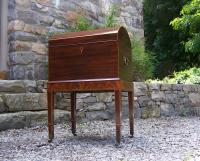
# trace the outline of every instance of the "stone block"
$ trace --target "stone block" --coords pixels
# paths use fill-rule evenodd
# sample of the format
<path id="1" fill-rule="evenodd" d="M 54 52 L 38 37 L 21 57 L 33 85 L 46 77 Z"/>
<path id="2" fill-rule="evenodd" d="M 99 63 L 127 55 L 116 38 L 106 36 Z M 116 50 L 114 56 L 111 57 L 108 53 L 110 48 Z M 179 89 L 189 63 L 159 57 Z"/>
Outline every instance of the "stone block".
<path id="1" fill-rule="evenodd" d="M 21 31 L 16 31 L 9 34 L 9 41 L 16 40 L 23 41 L 27 41 L 36 42 L 38 40 L 37 36 L 36 36 L 33 34 L 28 33 Z"/>
<path id="2" fill-rule="evenodd" d="M 101 103 L 95 103 L 90 105 L 84 108 L 88 111 L 102 111 L 106 109 L 106 105 L 104 103 L 100 102 Z"/>
<path id="3" fill-rule="evenodd" d="M 31 43 L 26 41 L 22 41 L 16 40 L 17 41 L 12 41 L 10 45 L 10 51 L 30 51 L 31 49 Z"/>
<path id="4" fill-rule="evenodd" d="M 122 92 L 122 96 L 124 97 L 128 97 L 128 92 Z M 113 95 L 114 95 L 114 93 L 110 93 Z"/>
<path id="5" fill-rule="evenodd" d="M 26 90 L 24 86 L 23 81 L 13 80 L 0 80 L 0 93 L 21 93 L 26 92 Z"/>
<path id="6" fill-rule="evenodd" d="M 70 10 L 76 10 L 76 5 L 77 4 L 73 3 L 73 1 L 61 1 L 60 4 L 59 9 L 65 12 L 69 11 Z"/>
<path id="7" fill-rule="evenodd" d="M 36 0 L 36 2 L 42 5 L 47 5 L 51 4 L 51 0 Z"/>
<path id="8" fill-rule="evenodd" d="M 148 118 L 156 117 L 160 117 L 160 108 L 158 107 L 144 107 L 143 109 L 142 107 L 141 118 L 145 119 Z"/>
<path id="9" fill-rule="evenodd" d="M 177 94 L 170 93 L 172 94 L 165 94 L 165 101 L 168 103 L 176 104 L 178 102 L 178 98 Z"/>
<path id="10" fill-rule="evenodd" d="M 30 126 L 34 126 L 44 124 L 46 125 L 47 124 L 48 116 L 47 111 L 43 111 L 39 112 L 29 112 L 27 116 L 28 117 L 29 117 Z M 71 114 L 69 114 L 71 113 L 65 110 L 61 110 L 55 109 L 54 111 L 54 115 L 55 123 L 65 123 L 70 121 Z"/>
<path id="11" fill-rule="evenodd" d="M 186 95 L 183 91 L 178 91 L 177 95 L 178 99 L 184 98 Z"/>
<path id="12" fill-rule="evenodd" d="M 95 95 L 97 99 L 97 101 L 102 102 L 112 102 L 112 97 L 113 93 L 109 92 L 105 92 L 107 93 L 94 93 L 94 97 Z"/>
<path id="13" fill-rule="evenodd" d="M 38 80 L 37 82 L 36 80 L 37 90 L 38 93 L 42 93 L 46 92 L 47 88 L 47 81 L 43 80 Z"/>
<path id="14" fill-rule="evenodd" d="M 64 94 L 62 93 L 58 94 L 57 93 L 55 97 L 56 97 L 55 107 L 58 109 L 62 109 L 70 111 L 71 109 L 71 104 L 70 97 L 69 93 Z M 76 108 L 77 110 L 82 109 L 83 109 L 84 106 L 83 99 L 77 98 L 76 101 Z"/>
<path id="15" fill-rule="evenodd" d="M 200 107 L 199 106 L 197 107 L 192 107 L 193 114 L 198 117 L 200 117 Z"/>
<path id="16" fill-rule="evenodd" d="M 189 85 L 185 84 L 187 85 L 183 85 L 183 91 L 187 93 L 190 92 L 198 92 L 198 88 L 196 88 L 196 85 Z"/>
<path id="17" fill-rule="evenodd" d="M 47 48 L 44 44 L 36 43 L 32 43 L 32 51 L 37 53 L 38 54 L 47 54 Z"/>
<path id="18" fill-rule="evenodd" d="M 59 93 L 60 97 L 64 98 L 65 99 L 70 99 L 71 97 L 70 93 Z M 76 97 L 77 99 L 77 96 Z"/>
<path id="19" fill-rule="evenodd" d="M 198 93 L 189 93 L 189 100 L 192 104 L 192 106 L 198 106 L 200 103 L 200 94 Z"/>
<path id="20" fill-rule="evenodd" d="M 134 96 L 143 96 L 147 95 L 147 93 L 148 89 L 146 84 L 141 82 L 134 82 Z"/>
<path id="21" fill-rule="evenodd" d="M 147 84 L 148 88 L 148 89 L 152 91 L 153 90 L 160 90 L 160 88 L 161 84 L 151 83 L 153 84 Z"/>
<path id="22" fill-rule="evenodd" d="M 7 94 L 3 95 L 3 97 L 5 104 L 8 109 L 9 112 L 24 111 L 31 111 L 42 110 L 47 109 L 47 98 L 46 93 L 24 93 L 22 94 Z"/>
<path id="23" fill-rule="evenodd" d="M 142 107 L 141 109 L 139 105 L 136 101 L 134 104 L 135 111 L 133 112 L 135 112 L 134 115 L 135 118 L 141 118 L 142 114 Z"/>
<path id="24" fill-rule="evenodd" d="M 37 86 L 36 81 L 32 80 L 23 80 L 24 85 L 26 89 L 26 92 L 36 93 L 37 91 Z"/>
<path id="25" fill-rule="evenodd" d="M 112 119 L 113 115 L 107 111 L 93 111 L 91 112 L 87 112 L 86 115 L 86 119 L 91 120 L 107 120 Z"/>
<path id="26" fill-rule="evenodd" d="M 3 99 L 2 99 L 0 95 L 0 113 L 5 112 L 6 111 L 6 107 L 5 107 Z"/>
<path id="27" fill-rule="evenodd" d="M 52 10 L 51 9 L 50 14 L 58 20 L 58 19 L 63 20 L 65 20 L 66 16 L 66 12 L 64 12 L 60 10 Z"/>
<path id="28" fill-rule="evenodd" d="M 55 106 L 57 109 L 61 109 L 70 111 L 71 109 L 70 105 L 71 107 L 70 99 L 58 98 L 56 98 Z"/>
<path id="29" fill-rule="evenodd" d="M 123 13 L 129 13 L 131 15 L 137 15 L 138 13 L 137 8 L 134 6 L 129 5 L 127 6 L 122 9 Z"/>
<path id="30" fill-rule="evenodd" d="M 96 103 L 97 101 L 96 97 L 92 96 L 88 96 L 90 97 L 83 98 L 84 102 L 87 103 Z"/>
<path id="31" fill-rule="evenodd" d="M 152 100 L 161 101 L 165 100 L 165 93 L 162 91 L 152 91 L 151 96 L 151 98 Z"/>
<path id="32" fill-rule="evenodd" d="M 174 107 L 172 104 L 169 104 L 161 103 L 160 108 L 160 112 L 161 116 L 175 116 L 176 114 Z"/>
<path id="33" fill-rule="evenodd" d="M 77 93 L 77 98 L 81 98 L 79 99 L 84 98 L 91 96 L 91 93 Z"/>
<path id="34" fill-rule="evenodd" d="M 37 126 L 43 124 L 47 125 L 47 111 L 37 111 L 33 112 L 29 111 L 24 111 L 20 112 L 0 114 L 0 132 L 1 130 L 14 129 L 28 127 L 33 126 Z M 70 113 L 66 111 L 62 110 L 55 110 L 55 123 L 59 123 L 69 121 L 70 117 Z"/>
<path id="35" fill-rule="evenodd" d="M 17 8 L 26 9 L 31 7 L 31 1 L 29 0 L 15 0 L 15 1 Z"/>
<path id="36" fill-rule="evenodd" d="M 19 20 L 21 20 L 26 23 L 29 24 L 38 24 L 39 23 L 38 20 L 39 18 L 38 13 L 34 12 L 30 10 L 18 10 L 16 14 L 18 14 L 15 16 L 17 16 Z"/>
<path id="37" fill-rule="evenodd" d="M 139 103 L 140 107 L 143 107 L 148 106 L 148 102 L 152 101 L 151 100 L 149 97 L 145 96 L 140 96 L 139 98 L 138 96 L 137 102 Z"/>
<path id="38" fill-rule="evenodd" d="M 37 63 L 39 64 L 35 64 L 35 74 L 34 78 L 38 80 L 47 80 L 48 74 L 48 66 L 44 63 Z"/>
<path id="39" fill-rule="evenodd" d="M 31 52 L 12 52 L 11 54 L 10 52 L 9 59 L 10 57 L 9 61 L 10 65 L 26 65 L 30 63 L 33 63 L 35 59 L 35 54 L 34 54 Z"/>
<path id="40" fill-rule="evenodd" d="M 53 24 L 54 27 L 60 29 L 66 29 L 66 27 L 67 27 L 63 21 L 59 20 L 55 20 Z"/>
<path id="41" fill-rule="evenodd" d="M 50 9 L 46 6 L 38 3 L 32 3 L 31 8 L 32 10 L 42 13 L 47 13 L 49 10 Z"/>
<path id="42" fill-rule="evenodd" d="M 27 121 L 26 117 L 24 112 L 20 113 L 10 113 L 0 114 L 0 131 L 3 130 L 11 129 L 15 129 L 27 127 L 30 125 L 30 122 Z"/>
<path id="43" fill-rule="evenodd" d="M 8 31 L 22 31 L 24 29 L 25 25 L 26 24 L 22 21 L 18 20 L 12 20 L 14 21 L 10 21 L 8 25 Z"/>
<path id="44" fill-rule="evenodd" d="M 186 97 L 179 99 L 179 104 L 182 105 L 190 106 L 190 104 L 191 104 L 188 96 L 184 96 Z"/>
<path id="45" fill-rule="evenodd" d="M 19 79 L 20 80 L 25 79 L 25 66 L 19 65 L 13 65 L 15 66 L 10 66 L 10 77 L 11 79 L 15 79 L 18 80 Z"/>
<path id="46" fill-rule="evenodd" d="M 161 90 L 164 91 L 171 91 L 172 89 L 172 84 L 161 84 Z"/>
<path id="47" fill-rule="evenodd" d="M 183 89 L 183 85 L 181 84 L 172 84 L 172 90 L 175 91 L 182 91 Z"/>
<path id="48" fill-rule="evenodd" d="M 49 16 L 41 16 L 39 20 L 40 22 L 40 24 L 44 25 L 51 26 L 55 20 L 53 17 Z"/>
<path id="49" fill-rule="evenodd" d="M 23 31 L 30 33 L 36 34 L 39 35 L 45 35 L 46 33 L 46 29 L 44 27 L 40 26 L 33 25 L 27 24 L 25 24 Z"/>

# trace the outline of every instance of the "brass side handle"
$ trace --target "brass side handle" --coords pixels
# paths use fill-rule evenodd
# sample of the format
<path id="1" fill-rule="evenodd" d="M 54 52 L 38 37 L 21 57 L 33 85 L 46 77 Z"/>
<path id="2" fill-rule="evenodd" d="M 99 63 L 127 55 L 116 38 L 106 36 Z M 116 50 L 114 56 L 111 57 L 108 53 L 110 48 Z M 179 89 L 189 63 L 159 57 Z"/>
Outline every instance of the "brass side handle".
<path id="1" fill-rule="evenodd" d="M 129 59 L 127 57 L 123 56 L 123 61 L 124 65 L 128 65 L 129 63 Z"/>

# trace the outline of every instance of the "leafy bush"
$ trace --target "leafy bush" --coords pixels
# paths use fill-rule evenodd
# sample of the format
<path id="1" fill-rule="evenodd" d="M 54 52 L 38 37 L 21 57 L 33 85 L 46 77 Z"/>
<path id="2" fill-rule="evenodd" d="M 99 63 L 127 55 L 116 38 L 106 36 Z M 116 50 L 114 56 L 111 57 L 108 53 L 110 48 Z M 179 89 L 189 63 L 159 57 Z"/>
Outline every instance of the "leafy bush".
<path id="1" fill-rule="evenodd" d="M 174 72 L 174 74 L 170 77 L 166 77 L 162 80 L 154 79 L 156 80 L 147 80 L 147 82 L 152 83 L 160 83 L 177 84 L 200 84 L 200 68 L 193 67 L 195 68 L 190 68 L 190 69 L 178 72 Z"/>
<path id="2" fill-rule="evenodd" d="M 135 81 L 142 81 L 147 79 L 152 78 L 153 74 L 153 58 L 150 54 L 145 51 L 143 43 L 140 41 L 132 39 L 132 43 L 131 41 L 132 47 L 132 51 L 133 69 L 133 77 Z"/>
<path id="3" fill-rule="evenodd" d="M 144 8 L 144 22 L 145 44 L 145 48 L 154 56 L 156 60 L 154 74 L 161 79 L 168 75 L 173 73 L 173 71 L 179 71 L 188 68 L 196 60 L 188 58 L 189 53 L 185 53 L 184 46 L 179 41 L 183 41 L 186 36 L 182 31 L 176 31 L 169 25 L 170 21 L 174 19 L 174 17 L 178 17 L 181 9 L 185 3 L 185 2 L 190 0 L 143 0 Z"/>
<path id="4" fill-rule="evenodd" d="M 112 5 L 109 9 L 105 17 L 105 21 L 103 25 L 101 26 L 105 28 L 108 27 L 116 27 L 120 25 L 117 23 L 117 16 L 119 13 L 119 6 L 115 5 Z"/>
<path id="5" fill-rule="evenodd" d="M 184 42 L 186 52 L 199 53 L 200 51 L 200 0 L 191 0 L 190 2 L 183 6 L 183 7 L 180 13 L 180 17 L 175 18 L 171 23 L 171 24 L 175 30 L 179 30 L 189 34 L 188 38 L 186 42 Z"/>
<path id="6" fill-rule="evenodd" d="M 91 22 L 88 18 L 82 16 L 78 16 L 75 22 L 70 26 L 69 27 L 67 31 L 74 32 L 82 31 L 91 30 L 95 29 L 95 25 L 94 27 Z"/>

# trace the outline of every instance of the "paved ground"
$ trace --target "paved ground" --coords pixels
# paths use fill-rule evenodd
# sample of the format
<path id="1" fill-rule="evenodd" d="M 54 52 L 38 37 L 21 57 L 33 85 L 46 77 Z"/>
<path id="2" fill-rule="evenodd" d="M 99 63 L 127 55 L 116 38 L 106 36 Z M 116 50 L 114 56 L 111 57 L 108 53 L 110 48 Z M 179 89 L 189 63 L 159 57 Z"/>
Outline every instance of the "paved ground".
<path id="1" fill-rule="evenodd" d="M 7 161 L 44 161 L 48 160 L 59 161 L 93 161 L 97 160 L 104 161 L 176 161 L 200 161 L 200 118 L 196 117 L 187 118 L 179 117 L 178 118 L 172 117 L 170 118 L 149 119 L 143 120 L 140 119 L 135 121 L 135 134 L 134 138 L 129 138 L 128 131 L 128 120 L 123 121 L 123 129 L 122 147 L 118 148 L 114 147 L 114 138 L 115 130 L 113 121 L 102 121 L 85 123 L 78 125 L 78 136 L 76 137 L 72 136 L 68 125 L 60 124 L 55 126 L 56 135 L 53 143 L 49 144 L 47 141 L 47 127 L 45 126 L 24 129 L 4 131 L 0 132 L 0 160 Z"/>

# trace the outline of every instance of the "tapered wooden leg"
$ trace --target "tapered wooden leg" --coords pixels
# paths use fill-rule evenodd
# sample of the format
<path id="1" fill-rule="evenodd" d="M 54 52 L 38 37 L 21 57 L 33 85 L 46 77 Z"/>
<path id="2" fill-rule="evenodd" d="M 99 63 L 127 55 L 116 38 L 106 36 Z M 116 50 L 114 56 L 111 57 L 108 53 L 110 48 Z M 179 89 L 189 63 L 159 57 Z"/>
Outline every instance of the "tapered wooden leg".
<path id="1" fill-rule="evenodd" d="M 47 93 L 48 97 L 47 95 L 48 101 L 48 124 L 49 138 L 49 142 L 51 142 L 54 137 L 54 93 L 49 91 Z"/>
<path id="2" fill-rule="evenodd" d="M 121 140 L 121 107 L 122 103 L 121 98 L 121 91 L 117 90 L 115 92 L 115 114 L 116 130 L 116 145 L 119 145 Z"/>
<path id="3" fill-rule="evenodd" d="M 72 133 L 75 137 L 76 135 L 76 94 L 77 93 L 73 92 L 71 94 L 71 125 L 72 123 L 71 127 Z"/>
<path id="4" fill-rule="evenodd" d="M 133 137 L 134 131 L 134 112 L 133 97 L 133 93 L 131 90 L 129 93 L 128 91 L 128 95 L 129 109 L 129 117 L 130 131 L 130 136 Z"/>

